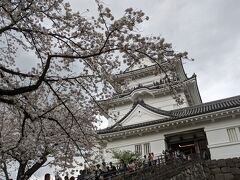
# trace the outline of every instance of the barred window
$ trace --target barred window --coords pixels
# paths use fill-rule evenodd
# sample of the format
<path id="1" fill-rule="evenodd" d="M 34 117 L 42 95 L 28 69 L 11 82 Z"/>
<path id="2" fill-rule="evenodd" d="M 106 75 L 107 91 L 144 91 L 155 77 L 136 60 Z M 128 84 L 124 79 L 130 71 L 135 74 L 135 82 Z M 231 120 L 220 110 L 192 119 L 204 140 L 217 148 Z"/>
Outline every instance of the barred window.
<path id="1" fill-rule="evenodd" d="M 142 147 L 140 143 L 139 145 L 135 145 L 135 152 L 142 154 Z"/>
<path id="2" fill-rule="evenodd" d="M 234 142 L 238 141 L 237 132 L 236 134 L 236 129 L 234 128 L 230 128 L 226 130 L 228 131 L 227 132 L 229 139 L 230 142 Z"/>
<path id="3" fill-rule="evenodd" d="M 145 155 L 150 153 L 151 152 L 150 149 L 150 143 L 146 143 L 144 144 L 143 145 L 144 149 L 144 153 Z"/>

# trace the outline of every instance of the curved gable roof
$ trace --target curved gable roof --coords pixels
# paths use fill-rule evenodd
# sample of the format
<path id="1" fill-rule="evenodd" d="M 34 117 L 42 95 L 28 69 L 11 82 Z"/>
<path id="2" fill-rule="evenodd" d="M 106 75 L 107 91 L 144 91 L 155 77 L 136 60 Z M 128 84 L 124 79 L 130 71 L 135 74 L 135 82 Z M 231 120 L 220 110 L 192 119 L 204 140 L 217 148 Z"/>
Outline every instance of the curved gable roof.
<path id="1" fill-rule="evenodd" d="M 139 100 L 135 102 L 132 107 L 130 111 L 117 122 L 112 126 L 108 128 L 111 129 L 112 129 L 119 126 L 134 110 L 137 106 L 138 105 L 140 105 L 148 110 L 149 110 L 155 113 L 166 116 L 170 117 L 174 116 L 168 111 L 162 110 L 151 106 L 146 104 L 143 100 Z"/>

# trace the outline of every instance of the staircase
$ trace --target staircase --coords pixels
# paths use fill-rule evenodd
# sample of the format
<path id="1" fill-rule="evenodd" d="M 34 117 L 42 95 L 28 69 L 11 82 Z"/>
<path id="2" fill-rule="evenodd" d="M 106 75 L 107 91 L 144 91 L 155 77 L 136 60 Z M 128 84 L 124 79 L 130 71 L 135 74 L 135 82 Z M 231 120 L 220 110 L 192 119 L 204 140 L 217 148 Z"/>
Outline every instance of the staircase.
<path id="1" fill-rule="evenodd" d="M 204 172 L 203 167 L 202 161 L 198 159 L 190 160 L 191 161 L 187 160 L 175 159 L 174 160 L 170 160 L 166 162 L 159 163 L 156 159 L 153 164 L 153 165 L 146 167 L 141 168 L 133 172 L 125 172 L 116 176 L 111 178 L 111 180 L 197 180 L 207 180 L 207 178 Z"/>

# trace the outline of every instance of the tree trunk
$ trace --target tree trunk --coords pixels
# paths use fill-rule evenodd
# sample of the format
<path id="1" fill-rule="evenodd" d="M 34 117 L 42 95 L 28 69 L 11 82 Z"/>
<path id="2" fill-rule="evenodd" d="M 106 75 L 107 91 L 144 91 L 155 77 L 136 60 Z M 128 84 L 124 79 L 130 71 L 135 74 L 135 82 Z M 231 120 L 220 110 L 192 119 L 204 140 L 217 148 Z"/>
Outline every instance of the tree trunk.
<path id="1" fill-rule="evenodd" d="M 44 157 L 42 157 L 40 162 L 37 162 L 30 168 L 25 172 L 26 167 L 27 163 L 25 164 L 21 164 L 21 162 L 18 170 L 17 180 L 26 180 L 30 178 L 38 169 L 42 167 L 42 166 L 47 160 L 46 156 Z"/>
<path id="2" fill-rule="evenodd" d="M 24 174 L 26 168 L 27 162 L 28 161 L 19 161 L 19 165 L 20 164 L 18 169 L 17 180 L 24 180 L 25 179 Z"/>
<path id="3" fill-rule="evenodd" d="M 9 180 L 9 177 L 6 163 L 4 162 L 3 161 L 3 165 L 2 169 L 5 175 L 6 180 Z"/>

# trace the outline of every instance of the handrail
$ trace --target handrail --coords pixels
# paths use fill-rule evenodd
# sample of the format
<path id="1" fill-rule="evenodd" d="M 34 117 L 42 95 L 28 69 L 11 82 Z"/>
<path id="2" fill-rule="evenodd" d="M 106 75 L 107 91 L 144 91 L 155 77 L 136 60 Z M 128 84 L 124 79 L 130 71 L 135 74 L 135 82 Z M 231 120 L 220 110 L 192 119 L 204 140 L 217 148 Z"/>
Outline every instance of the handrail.
<path id="1" fill-rule="evenodd" d="M 156 170 L 163 174 L 174 172 L 174 171 L 177 172 L 177 170 L 182 170 L 190 165 L 194 163 L 200 162 L 202 161 L 198 155 L 196 154 L 191 154 L 188 159 L 186 159 L 182 157 L 176 157 L 169 155 L 164 154 L 157 156 L 155 160 L 149 161 L 147 163 L 143 161 L 136 166 L 136 170 L 130 172 L 126 165 L 124 169 L 120 169 L 120 164 L 115 164 L 117 169 L 116 171 L 112 171 L 103 173 L 100 175 L 104 177 L 104 180 L 112 180 L 121 178 L 122 179 L 133 179 L 133 177 L 143 177 L 148 173 Z M 86 180 L 89 180 L 95 178 L 92 176 L 90 177 L 85 177 L 82 179 Z M 161 170 L 164 170 L 168 168 L 168 172 L 164 171 L 163 173 Z"/>

